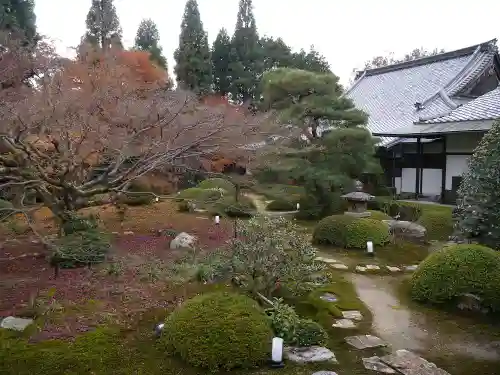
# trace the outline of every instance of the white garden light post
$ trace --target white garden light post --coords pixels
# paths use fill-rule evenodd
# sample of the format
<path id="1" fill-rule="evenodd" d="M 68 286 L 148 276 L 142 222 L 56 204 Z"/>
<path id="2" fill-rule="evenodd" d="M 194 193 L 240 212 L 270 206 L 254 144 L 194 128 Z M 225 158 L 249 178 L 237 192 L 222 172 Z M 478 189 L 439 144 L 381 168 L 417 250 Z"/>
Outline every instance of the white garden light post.
<path id="1" fill-rule="evenodd" d="M 373 242 L 371 241 L 367 241 L 366 246 L 367 244 L 367 254 L 370 256 L 374 256 L 374 249 Z"/>
<path id="2" fill-rule="evenodd" d="M 283 359 L 283 339 L 278 337 L 274 337 L 272 340 L 272 346 L 271 363 L 271 367 L 275 368 L 279 368 L 284 366 Z"/>
<path id="3" fill-rule="evenodd" d="M 216 225 L 219 225 L 220 223 L 220 216 L 218 215 L 216 215 L 214 219 Z"/>
<path id="4" fill-rule="evenodd" d="M 300 203 L 297 203 L 296 206 L 296 210 L 299 211 L 300 209 Z"/>

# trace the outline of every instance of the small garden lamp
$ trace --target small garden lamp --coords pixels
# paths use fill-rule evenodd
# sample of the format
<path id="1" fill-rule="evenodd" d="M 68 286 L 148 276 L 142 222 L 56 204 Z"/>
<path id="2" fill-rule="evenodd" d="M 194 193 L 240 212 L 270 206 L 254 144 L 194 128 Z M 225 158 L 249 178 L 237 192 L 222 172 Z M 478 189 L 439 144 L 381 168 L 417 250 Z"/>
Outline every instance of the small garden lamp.
<path id="1" fill-rule="evenodd" d="M 299 211 L 300 209 L 300 203 L 297 203 L 296 206 L 296 210 Z"/>
<path id="2" fill-rule="evenodd" d="M 215 224 L 218 225 L 220 224 L 220 216 L 218 215 L 216 215 L 214 219 L 215 220 Z"/>
<path id="3" fill-rule="evenodd" d="M 156 337 L 160 337 L 163 330 L 165 324 L 164 323 L 160 323 L 156 325 L 154 329 L 155 335 Z"/>
<path id="4" fill-rule="evenodd" d="M 367 254 L 370 256 L 374 256 L 374 249 L 373 242 L 371 241 L 367 241 L 366 245 L 367 247 Z"/>
<path id="5" fill-rule="evenodd" d="M 270 364 L 272 368 L 280 368 L 284 367 L 283 356 L 283 339 L 278 337 L 274 337 L 272 340 L 272 347 L 271 360 Z"/>

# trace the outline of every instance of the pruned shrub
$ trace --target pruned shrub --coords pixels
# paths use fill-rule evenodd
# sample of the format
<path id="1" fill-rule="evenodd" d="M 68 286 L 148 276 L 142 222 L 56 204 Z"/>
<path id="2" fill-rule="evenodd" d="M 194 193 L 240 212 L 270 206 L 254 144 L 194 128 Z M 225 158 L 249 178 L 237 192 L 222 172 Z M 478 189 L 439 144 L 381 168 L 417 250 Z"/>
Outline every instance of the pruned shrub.
<path id="1" fill-rule="evenodd" d="M 418 221 L 418 223 L 427 229 L 427 239 L 432 240 L 447 240 L 449 236 L 451 236 L 453 232 L 453 224 L 454 224 L 451 210 L 425 210 L 422 214 Z"/>
<path id="2" fill-rule="evenodd" d="M 280 299 L 274 299 L 272 307 L 265 310 L 270 322 L 271 328 L 273 329 L 275 336 L 283 338 L 285 344 L 290 345 L 296 344 L 298 339 L 297 332 L 297 328 L 300 322 L 300 318 L 293 307 L 285 303 Z"/>
<path id="3" fill-rule="evenodd" d="M 211 371 L 224 370 L 230 370 L 236 368 L 251 368 L 259 365 L 268 359 L 272 333 L 267 317 L 254 300 L 241 295 L 225 292 L 214 292 L 195 297 L 185 303 L 171 314 L 166 321 L 164 337 L 169 347 L 186 362 L 194 366 L 206 368 Z"/>
<path id="4" fill-rule="evenodd" d="M 69 220 L 63 223 L 62 224 L 62 229 L 65 235 L 69 235 L 77 232 L 81 232 L 89 230 L 94 230 L 98 228 L 99 220 L 97 216 L 93 215 L 85 216 L 71 215 Z"/>
<path id="5" fill-rule="evenodd" d="M 282 199 L 276 199 L 272 201 L 266 206 L 266 210 L 271 211 L 292 211 L 296 210 L 296 204 L 288 200 L 284 199 L 280 198 Z"/>
<path id="6" fill-rule="evenodd" d="M 201 202 L 214 202 L 221 198 L 223 194 L 219 190 L 213 189 L 202 189 L 197 187 L 195 188 L 189 188 L 181 191 L 177 194 L 177 198 L 181 201 L 184 199 L 196 201 Z"/>
<path id="7" fill-rule="evenodd" d="M 369 210 L 367 211 L 371 214 L 369 218 L 371 219 L 383 221 L 381 220 L 390 220 L 393 218 L 386 213 L 382 211 L 374 210 Z"/>
<path id="8" fill-rule="evenodd" d="M 355 248 L 362 249 L 366 248 L 367 241 L 372 241 L 374 245 L 380 246 L 388 243 L 390 239 L 389 230 L 389 226 L 385 223 L 378 220 L 366 218 L 362 218 L 347 224 L 346 247 L 349 248 Z"/>
<path id="9" fill-rule="evenodd" d="M 448 246 L 428 256 L 420 265 L 411 278 L 411 297 L 418 301 L 440 304 L 450 302 L 464 294 L 469 293 L 475 294 L 483 299 L 483 305 L 495 311 L 500 311 L 500 272 L 500 255 L 492 249 L 483 246 L 470 244 Z"/>
<path id="10" fill-rule="evenodd" d="M 210 178 L 200 182 L 197 186 L 197 188 L 204 189 L 222 189 L 230 193 L 234 192 L 236 188 L 234 184 L 230 181 L 222 178 Z"/>
<path id="11" fill-rule="evenodd" d="M 297 342 L 296 344 L 300 347 L 305 347 L 318 345 L 320 346 L 325 345 L 328 340 L 328 335 L 324 328 L 318 323 L 312 320 L 308 319 L 301 319 L 296 329 L 297 338 Z"/>
<path id="12" fill-rule="evenodd" d="M 232 197 L 227 197 L 220 200 L 216 202 L 210 210 L 211 214 L 232 217 L 248 218 L 252 216 L 255 212 L 255 205 L 252 200 L 244 196 L 240 196 L 236 202 Z"/>
<path id="13" fill-rule="evenodd" d="M 318 244 L 327 244 L 345 248 L 347 244 L 347 229 L 350 224 L 358 220 L 357 218 L 347 215 L 333 215 L 324 218 L 318 223 L 314 229 L 313 236 L 313 243 Z"/>
<path id="14" fill-rule="evenodd" d="M 318 197 L 318 195 L 312 194 L 303 195 L 299 200 L 300 208 L 296 215 L 296 218 L 302 220 L 314 220 L 323 218 L 327 215 L 339 214 L 347 210 L 346 201 L 339 196 L 341 195 L 330 192 L 324 192 L 324 196 Z"/>

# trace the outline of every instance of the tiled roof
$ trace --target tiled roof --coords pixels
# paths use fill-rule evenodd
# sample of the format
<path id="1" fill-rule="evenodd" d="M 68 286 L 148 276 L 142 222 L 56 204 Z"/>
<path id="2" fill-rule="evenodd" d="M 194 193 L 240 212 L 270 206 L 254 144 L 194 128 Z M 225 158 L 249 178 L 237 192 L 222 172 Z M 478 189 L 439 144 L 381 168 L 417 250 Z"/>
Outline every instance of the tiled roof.
<path id="1" fill-rule="evenodd" d="M 476 121 L 494 119 L 500 118 L 500 86 L 498 88 L 483 95 L 453 110 L 446 115 L 422 122 L 426 124 L 467 121 Z"/>
<path id="2" fill-rule="evenodd" d="M 380 68 L 366 70 L 345 94 L 360 109 L 369 114 L 368 129 L 374 133 L 382 136 L 380 145 L 386 145 L 394 141 L 388 134 L 395 133 L 396 129 L 409 127 L 423 118 L 428 119 L 445 115 L 458 106 L 451 97 L 461 91 L 469 84 L 473 82 L 491 66 L 496 52 L 496 39 L 482 44 L 433 56 Z M 422 109 L 416 109 L 416 103 L 420 103 Z"/>

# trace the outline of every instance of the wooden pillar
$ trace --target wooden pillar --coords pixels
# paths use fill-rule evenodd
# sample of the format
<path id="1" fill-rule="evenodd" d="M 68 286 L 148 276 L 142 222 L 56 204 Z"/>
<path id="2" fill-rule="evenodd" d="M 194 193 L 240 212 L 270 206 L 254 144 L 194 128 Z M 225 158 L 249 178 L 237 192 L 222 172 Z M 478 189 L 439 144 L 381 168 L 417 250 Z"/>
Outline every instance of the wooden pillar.
<path id="1" fill-rule="evenodd" d="M 416 149 L 416 163 L 415 167 L 416 171 L 415 176 L 415 199 L 419 199 L 419 193 L 421 185 L 420 183 L 421 171 L 422 159 L 421 161 L 422 156 L 421 147 L 421 137 L 417 138 Z"/>
<path id="2" fill-rule="evenodd" d="M 447 156 L 446 152 L 447 146 L 447 141 L 446 136 L 443 136 L 442 139 L 442 178 L 441 199 L 441 203 L 445 203 L 446 185 L 447 165 Z"/>

